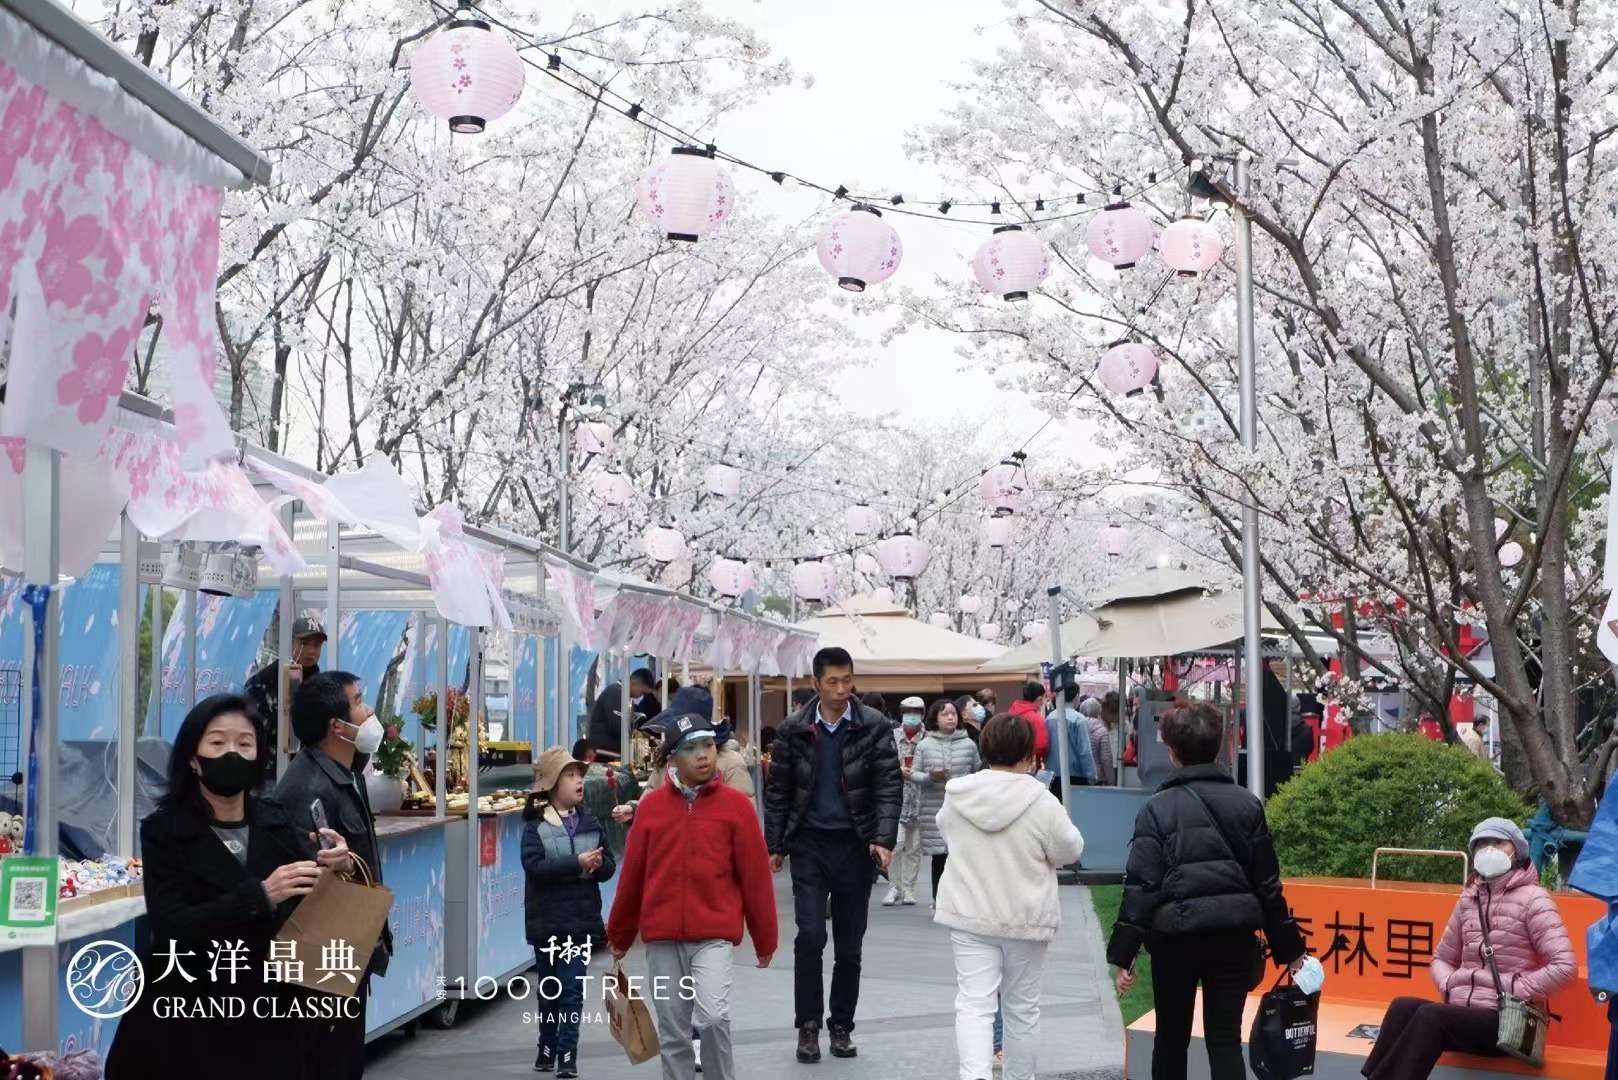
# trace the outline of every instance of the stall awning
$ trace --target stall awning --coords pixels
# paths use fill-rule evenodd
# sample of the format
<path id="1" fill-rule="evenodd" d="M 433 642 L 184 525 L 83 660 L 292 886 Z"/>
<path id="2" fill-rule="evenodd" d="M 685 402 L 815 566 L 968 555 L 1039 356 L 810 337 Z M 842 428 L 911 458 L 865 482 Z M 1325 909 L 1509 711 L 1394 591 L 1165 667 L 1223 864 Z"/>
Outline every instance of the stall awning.
<path id="1" fill-rule="evenodd" d="M 936 675 L 972 673 L 986 661 L 1004 652 L 1005 647 L 917 620 L 904 607 L 866 597 L 857 597 L 841 602 L 798 626 L 819 635 L 819 647 L 839 646 L 848 650 L 854 661 L 856 675 Z"/>

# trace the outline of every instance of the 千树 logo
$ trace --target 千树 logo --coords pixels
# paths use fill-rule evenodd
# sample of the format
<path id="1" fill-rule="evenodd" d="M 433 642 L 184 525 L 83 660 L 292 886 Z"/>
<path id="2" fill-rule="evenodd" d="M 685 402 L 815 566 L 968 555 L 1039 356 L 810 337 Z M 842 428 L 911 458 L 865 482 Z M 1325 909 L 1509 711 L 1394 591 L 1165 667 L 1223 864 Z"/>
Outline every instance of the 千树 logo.
<path id="1" fill-rule="evenodd" d="M 130 947 L 116 941 L 98 940 L 81 947 L 73 956 L 66 969 L 66 987 L 73 1002 L 85 1015 L 104 1020 L 119 1017 L 133 1008 L 138 1001 L 144 987 L 144 970 L 138 957 Z"/>

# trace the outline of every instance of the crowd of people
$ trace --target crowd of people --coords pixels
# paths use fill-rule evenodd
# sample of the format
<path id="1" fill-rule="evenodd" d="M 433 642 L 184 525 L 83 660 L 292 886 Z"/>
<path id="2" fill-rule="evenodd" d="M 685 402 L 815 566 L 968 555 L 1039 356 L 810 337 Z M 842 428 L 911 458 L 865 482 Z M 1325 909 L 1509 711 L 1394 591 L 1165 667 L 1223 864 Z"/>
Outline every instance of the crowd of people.
<path id="1" fill-rule="evenodd" d="M 1004 713 L 990 690 L 957 699 L 903 698 L 891 723 L 881 701 L 857 695 L 853 659 L 832 647 L 814 656 L 812 687 L 773 734 L 758 814 L 752 769 L 757 748 L 742 746 L 702 685 L 679 687 L 661 704 L 648 672 L 633 675 L 628 694 L 652 756 L 642 797 L 613 809 L 628 838 L 617 854 L 584 801 L 590 754 L 618 754 L 620 688 L 578 747 L 547 749 L 536 762 L 522 833 L 526 933 L 535 950 L 536 982 L 561 988 L 538 1008 L 536 1071 L 577 1078 L 589 949 L 556 950 L 557 940 L 604 945 L 616 965 L 639 943 L 651 982 L 689 990 L 652 994 L 664 1080 L 737 1077 L 732 1029 L 734 951 L 749 939 L 757 967 L 769 967 L 779 945 L 774 875 L 787 872 L 792 894 L 795 1058 L 805 1064 L 832 1057 L 855 1058 L 863 947 L 874 887 L 886 878 L 885 907 L 917 905 L 921 862 L 930 861 L 930 919 L 947 931 L 956 971 L 956 1043 L 960 1080 L 1032 1080 L 1037 1071 L 1043 962 L 1061 924 L 1056 873 L 1079 862 L 1085 843 L 1060 795 L 1063 756 L 1071 785 L 1114 783 L 1118 697 L 1084 698 L 1073 685 L 1059 686 L 1047 715 L 1044 685 L 1031 681 Z M 265 783 L 267 744 L 254 699 L 210 696 L 188 714 L 173 745 L 166 795 L 141 827 L 152 944 L 144 963 L 159 975 L 145 1001 L 207 994 L 163 960 L 207 953 L 209 942 L 240 940 L 248 962 L 236 994 L 298 999 L 317 992 L 257 977 L 276 934 L 327 874 L 381 873 L 362 773 L 382 734 L 353 675 L 315 670 L 319 643 L 311 632 L 290 710 L 301 748 L 279 782 Z M 1219 710 L 1195 701 L 1169 709 L 1157 727 L 1175 770 L 1139 810 L 1129 851 L 1122 908 L 1106 949 L 1120 993 L 1133 986 L 1138 956 L 1150 953 L 1157 1023 L 1151 1065 L 1154 1080 L 1185 1078 L 1197 998 L 1212 1080 L 1243 1076 L 1242 1010 L 1265 961 L 1300 974 L 1311 962 L 1286 900 L 1262 804 L 1216 762 L 1227 733 Z M 1471 834 L 1472 875 L 1430 964 L 1439 1000 L 1403 996 L 1391 1004 L 1363 1071 L 1370 1080 L 1419 1080 L 1450 1050 L 1497 1055 L 1499 1008 L 1509 999 L 1541 1004 L 1577 974 L 1567 930 L 1530 864 L 1522 830 L 1505 819 L 1487 819 Z M 372 952 L 358 959 L 357 1008 L 312 1021 L 170 1014 L 138 1007 L 121 1022 L 106 1065 L 110 1080 L 204 1073 L 226 1060 L 250 1076 L 360 1077 L 365 1063 L 363 1006 L 371 980 L 385 975 L 393 945 L 385 927 Z M 616 877 L 615 900 L 604 914 L 601 884 Z M 822 973 L 826 948 L 833 952 L 829 988 Z"/>

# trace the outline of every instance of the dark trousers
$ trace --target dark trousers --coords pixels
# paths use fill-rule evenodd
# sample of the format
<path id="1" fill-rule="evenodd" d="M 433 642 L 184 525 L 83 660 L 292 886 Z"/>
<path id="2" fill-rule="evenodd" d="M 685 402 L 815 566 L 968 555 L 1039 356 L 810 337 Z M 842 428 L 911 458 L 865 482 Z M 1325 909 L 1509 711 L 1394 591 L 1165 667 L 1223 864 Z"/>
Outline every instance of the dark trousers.
<path id="1" fill-rule="evenodd" d="M 933 901 L 935 906 L 938 898 L 939 887 L 947 861 L 947 852 L 931 856 L 931 880 Z"/>
<path id="2" fill-rule="evenodd" d="M 1391 1002 L 1383 1019 L 1377 1040 L 1361 1071 L 1363 1075 L 1374 1080 L 1426 1080 L 1444 1052 L 1453 1051 L 1490 1056 L 1500 1056 L 1496 1046 L 1498 1034 L 1498 1013 L 1492 1009 L 1447 1005 L 1409 997 L 1400 997 Z"/>
<path id="3" fill-rule="evenodd" d="M 1185 1080 L 1198 985 L 1202 987 L 1204 1033 L 1212 1080 L 1246 1080 L 1241 1023 L 1252 972 L 1253 934 L 1250 930 L 1162 938 L 1151 947 L 1153 985 L 1157 1024 L 1151 1067 L 1153 1080 Z"/>
<path id="4" fill-rule="evenodd" d="M 324 1023 L 309 1036 L 306 1048 L 308 1075 L 326 1077 L 332 1080 L 361 1080 L 366 1064 L 366 1003 L 368 998 L 370 977 L 368 973 L 361 981 L 355 999 L 360 1003 L 357 1009 L 358 1016 L 353 1019 L 341 1017 Z"/>
<path id="5" fill-rule="evenodd" d="M 789 852 L 796 928 L 794 948 L 795 1026 L 821 1025 L 826 1005 L 822 957 L 828 940 L 826 913 L 829 902 L 834 961 L 829 1004 L 829 1027 L 852 1030 L 859 992 L 863 938 L 866 930 L 873 877 L 868 847 L 853 831 L 824 831 L 803 829 L 794 838 Z"/>
<path id="6" fill-rule="evenodd" d="M 536 967 L 534 978 L 536 989 L 535 1010 L 539 1017 L 537 1045 L 557 1051 L 577 1051 L 584 994 L 583 980 L 586 973 L 586 963 L 582 955 L 564 960 L 560 951 L 536 946 Z"/>

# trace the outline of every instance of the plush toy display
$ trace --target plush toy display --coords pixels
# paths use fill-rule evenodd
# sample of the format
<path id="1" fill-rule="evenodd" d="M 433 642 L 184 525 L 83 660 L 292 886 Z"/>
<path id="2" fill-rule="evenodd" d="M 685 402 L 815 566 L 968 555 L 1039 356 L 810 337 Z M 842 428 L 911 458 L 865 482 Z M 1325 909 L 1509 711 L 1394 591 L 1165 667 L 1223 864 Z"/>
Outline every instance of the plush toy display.
<path id="1" fill-rule="evenodd" d="M 0 810 L 0 856 L 21 852 L 24 831 L 24 823 L 21 815 L 14 815 Z"/>

